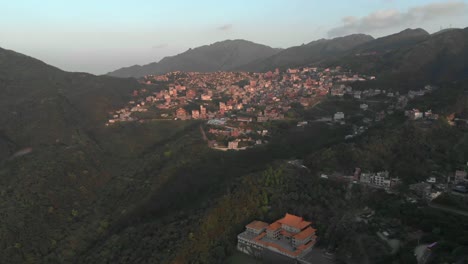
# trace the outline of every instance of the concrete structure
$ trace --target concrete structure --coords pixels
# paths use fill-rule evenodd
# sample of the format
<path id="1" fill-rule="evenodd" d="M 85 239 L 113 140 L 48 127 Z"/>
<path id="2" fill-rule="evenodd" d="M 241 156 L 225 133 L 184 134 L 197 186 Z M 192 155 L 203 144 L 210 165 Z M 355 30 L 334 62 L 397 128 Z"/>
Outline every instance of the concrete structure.
<path id="1" fill-rule="evenodd" d="M 292 259 L 298 259 L 310 252 L 315 244 L 317 238 L 315 234 L 316 230 L 311 227 L 311 222 L 305 221 L 300 217 L 290 214 L 286 214 L 284 217 L 271 224 L 260 221 L 254 221 L 247 225 L 245 231 L 238 235 L 238 240 L 237 249 L 242 252 L 257 257 L 261 257 L 264 251 L 271 251 L 282 255 Z"/>
<path id="2" fill-rule="evenodd" d="M 342 112 L 338 112 L 334 114 L 334 120 L 336 121 L 345 119 L 344 118 L 344 113 Z"/>
<path id="3" fill-rule="evenodd" d="M 228 143 L 228 149 L 238 149 L 239 141 L 231 141 L 229 142 Z"/>
<path id="4" fill-rule="evenodd" d="M 427 178 L 426 182 L 431 183 L 436 183 L 436 177 L 431 177 Z"/>
<path id="5" fill-rule="evenodd" d="M 395 179 L 391 179 L 389 176 L 389 172 L 387 171 L 381 171 L 383 172 L 371 173 L 361 173 L 359 181 L 360 181 L 360 183 L 369 185 L 380 188 L 388 189 L 395 185 L 396 183 Z"/>
<path id="6" fill-rule="evenodd" d="M 467 172 L 461 170 L 457 170 L 455 173 L 454 178 L 454 183 L 456 184 L 461 183 L 466 181 L 467 173 Z"/>

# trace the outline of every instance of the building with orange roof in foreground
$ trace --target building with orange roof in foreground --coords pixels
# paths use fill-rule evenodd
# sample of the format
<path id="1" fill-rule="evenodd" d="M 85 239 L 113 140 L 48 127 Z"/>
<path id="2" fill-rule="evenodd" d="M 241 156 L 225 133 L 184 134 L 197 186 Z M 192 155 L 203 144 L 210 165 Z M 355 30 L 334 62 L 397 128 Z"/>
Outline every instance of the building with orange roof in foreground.
<path id="1" fill-rule="evenodd" d="M 299 259 L 311 251 L 317 240 L 316 229 L 312 228 L 311 222 L 306 221 L 301 217 L 286 213 L 284 217 L 270 224 L 260 221 L 254 221 L 246 225 L 246 230 L 242 233 L 238 235 L 238 240 L 237 249 L 242 252 L 257 257 L 261 257 L 264 251 L 267 250 L 275 252 L 293 259 Z"/>

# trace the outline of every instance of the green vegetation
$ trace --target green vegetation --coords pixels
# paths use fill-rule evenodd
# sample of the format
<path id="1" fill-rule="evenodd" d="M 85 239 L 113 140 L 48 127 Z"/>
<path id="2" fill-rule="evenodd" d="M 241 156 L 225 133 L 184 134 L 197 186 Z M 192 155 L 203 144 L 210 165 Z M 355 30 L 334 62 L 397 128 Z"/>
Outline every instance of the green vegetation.
<path id="1" fill-rule="evenodd" d="M 312 154 L 306 158 L 306 164 L 310 169 L 325 172 L 339 172 L 351 174 L 354 168 L 358 167 L 365 171 L 373 171 L 388 170 L 393 177 L 398 177 L 407 183 L 414 183 L 424 180 L 431 175 L 448 175 L 465 165 L 468 152 L 468 139 L 465 129 L 449 126 L 443 114 L 462 113 L 468 109 L 468 97 L 465 92 L 468 86 L 459 84 L 448 84 L 430 95 L 415 101 L 412 106 L 419 107 L 424 101 L 442 115 L 439 120 L 432 123 L 429 128 L 421 123 L 406 121 L 401 113 L 397 113 L 387 118 L 385 123 L 378 125 L 371 129 L 364 135 L 350 142 L 335 145 Z"/>
<path id="2" fill-rule="evenodd" d="M 452 209 L 456 209 L 462 211 L 466 211 L 467 215 L 468 213 L 468 198 L 467 198 L 463 196 L 458 196 L 446 194 L 443 194 L 438 197 L 431 202 L 438 205 L 440 205 L 445 206 Z"/>
<path id="3" fill-rule="evenodd" d="M 411 263 L 413 250 L 418 238 L 424 243 L 440 242 L 435 251 L 435 263 L 455 262 L 464 256 L 468 245 L 467 222 L 465 217 L 405 201 L 405 187 L 400 194 L 390 194 L 360 186 L 317 177 L 321 172 L 350 174 L 356 166 L 366 171 L 386 170 L 403 180 L 405 185 L 425 180 L 429 175 L 445 176 L 465 165 L 468 154 L 468 136 L 464 127 L 450 126 L 446 117 L 450 114 L 466 118 L 468 111 L 465 65 L 466 51 L 455 54 L 446 54 L 456 48 L 454 43 L 465 43 L 466 29 L 447 32 L 423 41 L 424 46 L 411 46 L 389 52 L 356 66 L 383 72 L 383 78 L 368 84 L 403 91 L 426 84 L 419 81 L 435 80 L 441 89 L 413 102 L 411 106 L 433 110 L 442 116 L 435 122 L 407 121 L 401 113 L 396 113 L 353 140 L 342 142 L 351 125 L 312 124 L 303 128 L 296 128 L 294 120 L 265 123 L 272 136 L 268 144 L 239 152 L 220 152 L 210 149 L 200 133 L 199 122 L 154 121 L 116 124 L 105 128 L 108 113 L 120 108 L 131 99 L 131 92 L 141 87 L 135 80 L 93 76 L 81 73 L 67 73 L 25 56 L 0 49 L 0 85 L 2 92 L 0 103 L 0 205 L 0 263 L 222 263 L 235 252 L 236 235 L 243 230 L 245 224 L 255 219 L 273 221 L 288 212 L 300 215 L 312 221 L 320 238 L 319 245 L 335 251 L 339 261 L 379 263 Z M 310 119 L 340 111 L 350 114 L 358 112 L 358 102 L 353 100 L 328 98 L 310 111 L 294 104 L 289 114 L 291 118 Z M 393 255 L 387 244 L 375 235 L 383 228 L 396 229 L 394 236 L 401 241 L 401 250 Z M 367 210 L 375 210 L 375 216 L 369 224 L 357 221 L 355 217 Z M 284 162 L 290 159 L 303 159 L 308 169 L 297 168 Z M 328 47 L 334 42 L 318 42 L 298 49 L 299 53 L 312 47 Z M 13 153 L 25 147 L 32 147 L 32 153 L 14 158 Z M 443 196 L 435 201 L 459 207 L 459 203 Z M 367 35 L 345 44 L 346 50 L 367 39 Z M 393 71 L 405 74 L 390 78 Z M 341 49 L 332 49 L 331 55 L 339 54 Z M 421 230 L 422 237 L 411 236 Z M 437 81 L 450 79 L 448 84 Z M 422 70 L 415 73 L 412 68 Z"/>

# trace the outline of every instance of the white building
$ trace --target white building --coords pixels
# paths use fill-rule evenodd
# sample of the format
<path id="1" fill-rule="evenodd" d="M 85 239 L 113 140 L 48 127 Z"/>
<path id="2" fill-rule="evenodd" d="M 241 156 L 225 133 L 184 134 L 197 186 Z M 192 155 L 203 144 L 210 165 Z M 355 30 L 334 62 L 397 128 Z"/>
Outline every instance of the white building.
<path id="1" fill-rule="evenodd" d="M 426 181 L 426 182 L 431 183 L 436 183 L 436 177 L 429 177 Z"/>
<path id="2" fill-rule="evenodd" d="M 338 112 L 334 114 L 334 120 L 336 121 L 345 119 L 344 118 L 344 113 L 342 112 Z"/>

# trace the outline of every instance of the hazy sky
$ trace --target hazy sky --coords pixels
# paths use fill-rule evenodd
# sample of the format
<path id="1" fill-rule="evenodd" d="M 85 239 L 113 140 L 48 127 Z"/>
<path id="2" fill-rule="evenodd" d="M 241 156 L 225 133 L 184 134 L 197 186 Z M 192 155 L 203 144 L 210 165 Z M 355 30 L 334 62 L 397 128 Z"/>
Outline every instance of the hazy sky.
<path id="1" fill-rule="evenodd" d="M 287 47 L 309 42 L 321 38 L 328 38 L 355 33 L 366 33 L 377 37 L 409 28 L 421 27 L 431 32 L 437 31 L 442 27 L 468 27 L 468 0 L 330 0 L 326 1 L 310 0 L 173 0 L 166 1 L 150 0 L 121 1 L 117 0 L 0 0 L 0 47 L 14 50 L 35 57 L 60 68 L 71 71 L 82 71 L 101 74 L 121 67 L 158 61 L 165 56 L 177 54 L 190 48 L 227 39 L 245 39 L 275 47 Z"/>

